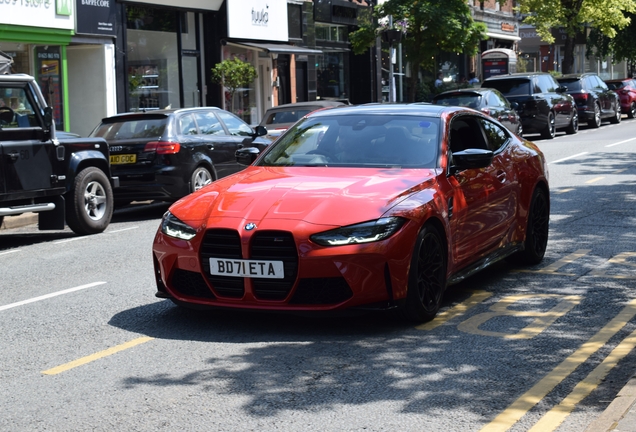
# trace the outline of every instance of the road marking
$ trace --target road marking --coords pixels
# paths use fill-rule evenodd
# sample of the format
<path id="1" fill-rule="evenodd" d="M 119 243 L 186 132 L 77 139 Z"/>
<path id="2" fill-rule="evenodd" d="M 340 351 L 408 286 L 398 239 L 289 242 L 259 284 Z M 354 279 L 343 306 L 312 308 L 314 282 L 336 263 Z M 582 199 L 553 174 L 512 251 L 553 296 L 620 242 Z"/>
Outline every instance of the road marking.
<path id="1" fill-rule="evenodd" d="M 506 431 L 517 422 L 580 365 L 607 343 L 607 341 L 625 326 L 636 314 L 636 300 L 632 300 L 620 313 L 573 353 L 520 397 L 480 430 L 485 432 L 498 431 Z"/>
<path id="2" fill-rule="evenodd" d="M 627 168 L 622 168 L 624 169 L 620 169 L 613 172 L 613 174 L 618 174 L 623 172 L 627 170 Z"/>
<path id="3" fill-rule="evenodd" d="M 79 240 L 88 239 L 92 237 L 90 236 L 78 236 L 80 237 L 75 237 L 57 241 L 53 242 L 53 244 L 60 244 L 74 241 Z"/>
<path id="4" fill-rule="evenodd" d="M 575 190 L 574 188 L 567 188 L 565 189 L 554 191 L 555 194 L 560 194 L 569 192 Z"/>
<path id="5" fill-rule="evenodd" d="M 16 250 L 4 251 L 6 252 L 0 252 L 0 255 L 4 255 L 14 253 L 22 251 L 18 249 L 14 249 Z"/>
<path id="6" fill-rule="evenodd" d="M 458 330 L 467 333 L 485 336 L 500 337 L 506 339 L 529 339 L 533 338 L 545 330 L 559 318 L 563 316 L 580 303 L 583 297 L 576 295 L 538 294 L 519 294 L 506 297 L 490 307 L 490 312 L 481 313 L 470 318 L 464 321 L 457 326 Z M 530 317 L 535 318 L 530 324 L 520 330 L 516 333 L 509 333 L 494 331 L 483 330 L 478 327 L 490 320 L 502 316 L 520 317 L 523 318 Z M 509 307 L 518 302 L 532 299 L 555 299 L 560 300 L 554 307 L 547 311 L 521 310 L 509 309 Z"/>
<path id="7" fill-rule="evenodd" d="M 113 231 L 106 232 L 106 234 L 117 233 L 124 231 L 133 230 L 133 229 L 137 229 L 140 227 L 138 226 L 132 226 L 134 227 L 125 228 L 117 230 L 113 230 Z"/>
<path id="8" fill-rule="evenodd" d="M 415 329 L 429 331 L 441 325 L 455 317 L 461 314 L 492 296 L 492 292 L 483 291 L 473 291 L 472 295 L 466 300 L 450 309 L 439 314 L 431 321 L 415 327 Z"/>
<path id="9" fill-rule="evenodd" d="M 575 276 L 574 274 L 558 273 L 557 272 L 560 268 L 575 261 L 577 259 L 588 254 L 592 250 L 584 249 L 579 249 L 573 253 L 568 255 L 561 259 L 543 268 L 537 270 L 533 270 L 517 269 L 512 272 L 532 273 L 539 274 L 546 274 L 566 276 Z"/>
<path id="10" fill-rule="evenodd" d="M 621 360 L 636 347 L 636 331 L 634 331 L 617 346 L 584 380 L 578 383 L 570 394 L 541 418 L 528 432 L 547 432 L 556 430 L 557 428 L 575 408 L 577 404 L 590 394 L 604 380 L 607 375 L 617 364 Z"/>
<path id="11" fill-rule="evenodd" d="M 623 252 L 607 260 L 608 264 L 615 264 L 622 265 L 630 267 L 636 267 L 636 264 L 626 261 L 630 258 L 636 257 L 636 252 Z M 636 276 L 632 275 L 606 275 L 607 269 L 598 268 L 590 272 L 589 276 L 597 277 L 601 277 L 621 279 L 632 279 L 636 278 Z"/>
<path id="12" fill-rule="evenodd" d="M 585 182 L 587 184 L 593 183 L 601 180 L 605 178 L 606 177 L 600 176 L 602 177 L 597 177 L 592 179 Z"/>
<path id="13" fill-rule="evenodd" d="M 583 155 L 588 154 L 588 152 L 581 152 L 583 153 L 575 154 L 575 155 L 564 158 L 548 163 L 548 165 L 557 163 L 572 159 Z"/>
<path id="14" fill-rule="evenodd" d="M 155 339 L 151 337 L 141 337 L 130 341 L 107 349 L 88 356 L 83 357 L 65 364 L 40 372 L 46 375 L 55 375 L 86 364 L 99 359 L 106 357 L 149 341 Z"/>
<path id="15" fill-rule="evenodd" d="M 629 139 L 615 143 L 608 145 L 605 146 L 605 148 L 607 148 L 619 145 L 625 143 L 630 142 L 636 140 L 636 138 L 633 138 Z"/>
<path id="16" fill-rule="evenodd" d="M 77 291 L 89 288 L 100 285 L 106 284 L 108 282 L 95 282 L 89 284 L 83 285 L 76 287 L 56 292 L 44 295 L 21 301 L 5 305 L 0 307 L 0 311 L 9 309 L 31 303 L 43 300 Z"/>

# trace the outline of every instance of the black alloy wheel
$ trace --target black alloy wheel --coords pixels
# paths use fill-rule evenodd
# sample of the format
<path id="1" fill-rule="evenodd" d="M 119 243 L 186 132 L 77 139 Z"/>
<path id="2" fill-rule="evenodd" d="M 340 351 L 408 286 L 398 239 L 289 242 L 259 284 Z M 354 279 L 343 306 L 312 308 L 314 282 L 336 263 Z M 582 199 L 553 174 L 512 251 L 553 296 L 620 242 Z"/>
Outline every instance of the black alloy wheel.
<path id="1" fill-rule="evenodd" d="M 524 250 L 512 255 L 510 260 L 518 264 L 529 265 L 534 265 L 540 263 L 544 257 L 548 242 L 549 226 L 549 217 L 550 213 L 548 196 L 544 189 L 537 187 L 534 191 L 528 215 L 526 233 L 526 237 L 524 243 Z"/>
<path id="2" fill-rule="evenodd" d="M 600 127 L 602 122 L 600 106 L 596 102 L 594 105 L 594 114 L 593 119 L 589 120 L 588 125 L 592 128 L 598 128 Z"/>
<path id="3" fill-rule="evenodd" d="M 574 109 L 570 123 L 566 131 L 567 134 L 575 134 L 578 132 L 579 128 L 578 111 Z"/>
<path id="4" fill-rule="evenodd" d="M 446 288 L 446 263 L 447 259 L 445 243 L 441 235 L 436 228 L 427 223 L 422 229 L 418 235 L 414 248 L 408 278 L 408 286 L 406 302 L 403 311 L 405 318 L 411 321 L 424 322 L 432 320 L 436 315 L 440 307 L 444 292 Z"/>
<path id="5" fill-rule="evenodd" d="M 548 114 L 546 126 L 545 127 L 541 133 L 542 138 L 548 139 L 552 139 L 555 137 L 556 133 L 556 128 L 555 117 L 553 112 L 549 112 Z"/>
<path id="6" fill-rule="evenodd" d="M 628 118 L 632 119 L 636 117 L 636 102 L 632 102 L 628 113 Z"/>

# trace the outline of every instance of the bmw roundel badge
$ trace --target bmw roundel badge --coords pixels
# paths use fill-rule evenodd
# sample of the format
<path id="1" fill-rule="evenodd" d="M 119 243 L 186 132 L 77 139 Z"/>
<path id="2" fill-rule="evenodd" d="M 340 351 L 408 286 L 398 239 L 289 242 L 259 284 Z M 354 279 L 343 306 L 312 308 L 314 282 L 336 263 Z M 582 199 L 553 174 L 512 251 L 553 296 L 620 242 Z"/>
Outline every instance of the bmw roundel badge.
<path id="1" fill-rule="evenodd" d="M 255 229 L 257 227 L 256 224 L 253 223 L 249 223 L 245 225 L 244 229 L 249 231 Z"/>

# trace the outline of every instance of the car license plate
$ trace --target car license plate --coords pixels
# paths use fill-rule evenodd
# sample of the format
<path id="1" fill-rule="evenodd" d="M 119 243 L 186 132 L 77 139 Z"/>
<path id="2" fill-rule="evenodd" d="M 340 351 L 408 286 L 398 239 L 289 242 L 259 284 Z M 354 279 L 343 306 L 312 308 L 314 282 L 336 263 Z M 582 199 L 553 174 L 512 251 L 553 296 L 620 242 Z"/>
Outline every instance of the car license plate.
<path id="1" fill-rule="evenodd" d="M 236 259 L 210 258 L 210 273 L 214 275 L 238 277 L 269 278 L 281 279 L 284 278 L 284 267 L 282 261 L 246 260 Z"/>
<path id="2" fill-rule="evenodd" d="M 110 155 L 110 163 L 113 164 L 131 164 L 136 163 L 136 154 L 121 154 L 119 155 Z"/>

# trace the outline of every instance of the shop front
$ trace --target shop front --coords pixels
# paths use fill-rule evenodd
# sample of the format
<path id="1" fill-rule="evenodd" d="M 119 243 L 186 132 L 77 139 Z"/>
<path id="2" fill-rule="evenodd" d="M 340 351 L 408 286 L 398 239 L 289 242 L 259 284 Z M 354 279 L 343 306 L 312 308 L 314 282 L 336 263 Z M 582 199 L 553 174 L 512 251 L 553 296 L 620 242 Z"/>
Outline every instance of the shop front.
<path id="1" fill-rule="evenodd" d="M 59 0 L 55 2 L 0 2 L 0 50 L 12 59 L 10 73 L 24 73 L 34 76 L 41 87 L 47 102 L 53 109 L 56 128 L 62 130 L 69 128 L 67 57 L 67 48 L 70 43 L 74 28 L 75 20 L 72 2 Z M 0 104 L 10 105 L 12 94 L 0 94 Z"/>

